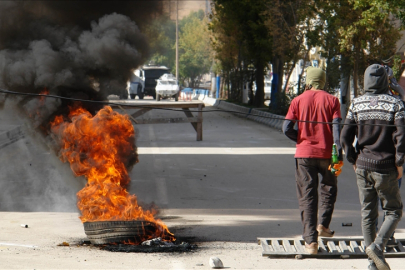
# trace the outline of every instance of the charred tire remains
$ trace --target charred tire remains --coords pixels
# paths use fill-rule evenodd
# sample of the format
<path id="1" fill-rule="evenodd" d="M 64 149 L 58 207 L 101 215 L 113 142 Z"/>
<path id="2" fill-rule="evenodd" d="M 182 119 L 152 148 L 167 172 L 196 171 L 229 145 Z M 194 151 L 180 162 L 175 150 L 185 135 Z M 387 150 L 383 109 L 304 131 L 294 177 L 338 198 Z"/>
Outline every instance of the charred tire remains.
<path id="1" fill-rule="evenodd" d="M 114 245 L 106 245 L 102 247 L 102 250 L 105 250 L 113 252 L 137 253 L 150 253 L 179 252 L 183 253 L 184 252 L 191 252 L 196 251 L 198 247 L 195 245 L 183 242 L 179 244 L 169 245 L 152 246 L 136 245 L 126 245 L 122 244 Z"/>
<path id="2" fill-rule="evenodd" d="M 101 244 L 118 243 L 127 242 L 140 243 L 145 240 L 149 239 L 154 236 L 155 232 L 157 231 L 157 227 L 155 223 L 144 221 L 100 221 L 98 222 L 87 222 L 83 223 L 85 233 L 92 244 Z"/>

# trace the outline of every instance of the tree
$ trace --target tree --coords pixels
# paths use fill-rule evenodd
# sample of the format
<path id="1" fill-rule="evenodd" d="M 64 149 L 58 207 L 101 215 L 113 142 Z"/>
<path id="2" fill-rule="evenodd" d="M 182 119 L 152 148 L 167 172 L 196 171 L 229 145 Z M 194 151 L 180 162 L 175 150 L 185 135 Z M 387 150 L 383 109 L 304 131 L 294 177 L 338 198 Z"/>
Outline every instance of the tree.
<path id="1" fill-rule="evenodd" d="M 335 12 L 340 19 L 336 21 L 338 25 L 340 51 L 351 59 L 353 73 L 354 87 L 354 95 L 358 96 L 358 86 L 359 78 L 369 64 L 373 61 L 378 61 L 382 59 L 387 58 L 395 54 L 396 42 L 400 37 L 398 29 L 395 28 L 390 18 L 392 14 L 390 10 L 390 6 L 387 1 L 380 0 L 368 1 L 361 0 L 351 1 L 348 0 L 336 7 Z"/>
<path id="2" fill-rule="evenodd" d="M 208 31 L 208 22 L 203 11 L 199 10 L 198 12 L 191 12 L 189 16 L 185 17 L 180 24 L 181 29 L 179 37 L 179 68 L 180 78 L 184 80 L 188 79 L 191 87 L 196 87 L 201 75 L 208 73 L 212 65 L 212 52 L 210 44 L 210 39 Z"/>
<path id="3" fill-rule="evenodd" d="M 257 0 L 213 0 L 213 7 L 214 12 L 210 26 L 213 36 L 213 45 L 219 65 L 226 77 L 232 79 L 231 88 L 237 85 L 240 89 L 238 81 L 244 82 L 249 66 L 253 66 L 254 71 L 264 70 L 261 64 L 271 62 L 274 81 L 273 85 L 278 87 L 272 89 L 272 106 L 276 105 L 276 92 L 281 90 L 284 84 L 284 92 L 288 86 L 289 76 L 299 59 L 307 59 L 309 50 L 313 47 L 322 47 L 321 56 L 326 57 L 327 80 L 326 89 L 332 91 L 339 86 L 341 79 L 340 73 L 344 74 L 343 78 L 347 78 L 351 73 L 357 83 L 361 77 L 364 70 L 370 63 L 391 57 L 395 52 L 395 43 L 399 37 L 398 28 L 393 23 L 393 18 L 399 18 L 405 26 L 405 1 L 400 0 Z M 254 105 L 262 106 L 260 84 L 263 80 L 256 74 L 255 80 L 258 86 Z M 283 83 L 284 74 L 287 74 L 286 82 Z M 355 83 L 355 95 L 359 92 Z"/>
<path id="4" fill-rule="evenodd" d="M 274 80 L 278 79 L 278 84 L 273 83 L 272 92 L 272 107 L 275 107 L 276 103 L 277 92 L 281 91 L 285 92 L 288 86 L 290 76 L 299 59 L 307 59 L 310 48 L 320 44 L 320 33 L 322 28 L 314 6 L 313 1 L 305 0 L 278 0 L 276 1 L 270 1 L 266 10 L 267 18 L 266 24 L 272 36 L 273 42 L 273 58 L 272 60 Z M 283 79 L 285 73 L 288 75 L 284 84 Z"/>
<path id="5" fill-rule="evenodd" d="M 145 33 L 149 39 L 151 58 L 149 60 L 157 65 L 162 65 L 166 66 L 170 68 L 172 73 L 176 72 L 175 71 L 175 33 L 176 29 L 175 23 L 170 18 L 166 16 L 162 16 L 153 21 L 152 23 L 145 27 Z"/>
<path id="6" fill-rule="evenodd" d="M 231 85 L 233 98 L 241 99 L 242 88 L 246 81 L 246 75 L 250 73 L 250 66 L 254 66 L 254 75 L 256 83 L 256 93 L 254 101 L 254 105 L 258 107 L 264 106 L 264 75 L 272 54 L 272 44 L 271 37 L 267 28 L 264 23 L 266 19 L 266 14 L 264 14 L 268 0 L 258 0 L 254 1 L 248 0 L 214 0 L 214 11 L 210 28 L 214 37 L 213 41 L 216 54 L 216 58 L 220 61 L 225 73 L 229 79 L 233 79 Z M 232 53 L 230 58 L 227 56 Z"/>

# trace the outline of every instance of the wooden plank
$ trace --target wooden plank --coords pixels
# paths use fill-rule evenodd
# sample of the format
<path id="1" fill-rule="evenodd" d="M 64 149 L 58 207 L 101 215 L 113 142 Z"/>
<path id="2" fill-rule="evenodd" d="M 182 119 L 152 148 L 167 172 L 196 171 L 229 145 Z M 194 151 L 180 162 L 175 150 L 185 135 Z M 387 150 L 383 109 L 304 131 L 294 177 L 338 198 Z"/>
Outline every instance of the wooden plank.
<path id="1" fill-rule="evenodd" d="M 150 108 L 143 108 L 145 109 L 141 109 L 137 111 L 131 115 L 133 118 L 136 118 L 146 113 L 151 110 L 153 109 Z"/>
<path id="2" fill-rule="evenodd" d="M 351 253 L 351 252 L 347 246 L 345 241 L 339 241 L 339 247 L 341 251 L 341 252 L 346 253 Z"/>
<path id="3" fill-rule="evenodd" d="M 161 124 L 180 123 L 190 123 L 195 122 L 198 120 L 197 117 L 192 117 L 194 118 L 157 118 L 143 119 L 139 119 L 137 120 L 138 124 Z"/>
<path id="4" fill-rule="evenodd" d="M 190 118 L 194 117 L 190 110 L 188 108 L 184 108 L 182 109 L 185 114 L 188 118 Z M 196 132 L 197 132 L 197 123 L 193 122 L 191 123 Z"/>
<path id="5" fill-rule="evenodd" d="M 351 240 L 350 243 L 350 245 L 354 253 L 359 254 L 363 253 L 365 252 L 361 251 L 360 247 L 358 246 L 357 241 Z"/>
<path id="6" fill-rule="evenodd" d="M 140 108 L 193 108 L 198 108 L 201 104 L 204 108 L 205 104 L 201 101 L 182 102 L 160 101 L 142 101 L 120 100 L 115 100 L 117 101 L 110 102 L 109 106 L 113 107 L 111 108 L 117 107 L 120 105 L 126 108 L 135 108 L 133 109 Z"/>
<path id="7" fill-rule="evenodd" d="M 203 140 L 202 135 L 202 122 L 203 116 L 202 114 L 203 104 L 200 104 L 198 107 L 198 119 L 199 119 L 197 123 L 197 141 L 201 141 Z"/>
<path id="8" fill-rule="evenodd" d="M 138 124 L 138 123 L 135 118 L 131 115 L 127 113 L 127 111 L 121 106 L 117 106 L 126 113 L 134 123 Z"/>

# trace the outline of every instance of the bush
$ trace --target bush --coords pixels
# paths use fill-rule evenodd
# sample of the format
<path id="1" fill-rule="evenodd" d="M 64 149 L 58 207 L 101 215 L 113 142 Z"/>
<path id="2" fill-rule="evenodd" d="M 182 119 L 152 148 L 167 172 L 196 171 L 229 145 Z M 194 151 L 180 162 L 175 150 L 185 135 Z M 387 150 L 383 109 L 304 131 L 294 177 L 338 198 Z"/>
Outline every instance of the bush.
<path id="1" fill-rule="evenodd" d="M 270 112 L 279 115 L 286 115 L 288 111 L 291 101 L 297 96 L 296 94 L 292 94 L 283 92 L 280 92 L 276 94 L 276 102 L 275 107 L 273 102 L 270 103 L 270 107 L 269 108 Z"/>

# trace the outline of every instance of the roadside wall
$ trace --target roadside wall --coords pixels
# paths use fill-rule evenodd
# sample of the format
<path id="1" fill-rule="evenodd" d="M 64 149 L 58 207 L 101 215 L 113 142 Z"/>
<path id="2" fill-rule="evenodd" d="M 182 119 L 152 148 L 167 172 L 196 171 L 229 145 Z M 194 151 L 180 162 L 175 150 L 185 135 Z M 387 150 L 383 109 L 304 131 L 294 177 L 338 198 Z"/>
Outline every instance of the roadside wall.
<path id="1" fill-rule="evenodd" d="M 285 116 L 278 115 L 263 111 L 233 104 L 222 100 L 218 100 L 207 96 L 203 95 L 198 97 L 198 99 L 203 101 L 206 104 L 216 107 L 216 108 L 228 111 L 236 116 L 249 119 L 255 121 L 279 130 L 282 130 L 282 126 Z"/>

